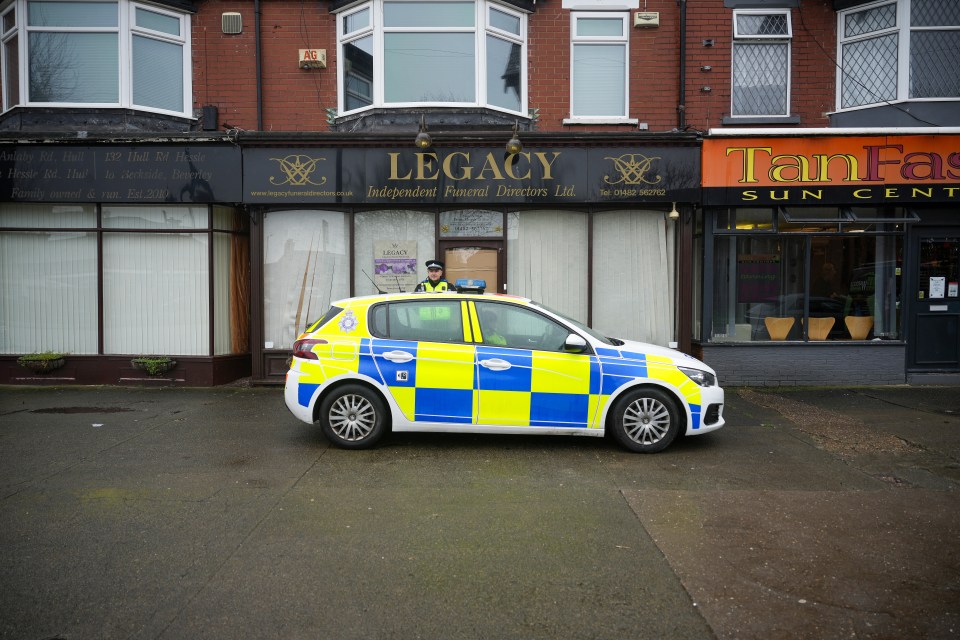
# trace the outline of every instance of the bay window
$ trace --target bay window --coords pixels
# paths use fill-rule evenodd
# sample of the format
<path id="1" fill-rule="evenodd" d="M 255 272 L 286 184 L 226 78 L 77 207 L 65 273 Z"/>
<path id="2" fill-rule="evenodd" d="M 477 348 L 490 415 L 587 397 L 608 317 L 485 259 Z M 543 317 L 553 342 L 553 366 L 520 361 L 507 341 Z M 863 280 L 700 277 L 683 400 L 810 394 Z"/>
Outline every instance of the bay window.
<path id="1" fill-rule="evenodd" d="M 892 0 L 863 5 L 838 13 L 839 61 L 837 92 L 838 108 L 842 110 L 876 104 L 917 99 L 960 98 L 960 67 L 956 63 L 956 53 L 960 48 L 960 3 L 937 0 Z"/>
<path id="2" fill-rule="evenodd" d="M 373 107 L 446 106 L 480 106 L 524 115 L 526 107 L 526 71 L 525 67 L 526 15 L 487 0 L 373 0 L 339 13 L 337 22 L 341 64 L 338 69 L 340 93 L 339 112 L 346 113 Z"/>
<path id="3" fill-rule="evenodd" d="M 190 57 L 190 22 L 187 14 L 127 0 L 108 1 L 66 0 L 14 0 L 1 8 L 3 21 L 2 73 L 4 110 L 17 106 L 122 107 L 186 116 L 192 113 Z"/>

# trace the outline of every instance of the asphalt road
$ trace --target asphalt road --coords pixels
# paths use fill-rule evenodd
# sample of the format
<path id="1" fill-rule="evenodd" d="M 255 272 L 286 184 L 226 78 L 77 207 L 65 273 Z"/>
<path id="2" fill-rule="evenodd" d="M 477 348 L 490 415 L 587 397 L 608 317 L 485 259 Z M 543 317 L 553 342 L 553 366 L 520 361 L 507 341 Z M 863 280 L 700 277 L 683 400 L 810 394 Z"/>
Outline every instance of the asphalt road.
<path id="1" fill-rule="evenodd" d="M 276 388 L 0 388 L 0 638 L 32 639 L 145 638 L 475 639 L 639 638 L 955 638 L 960 636 L 960 388 L 806 389 L 727 389 L 726 429 L 682 441 L 659 455 L 632 455 L 605 438 L 396 434 L 371 452 L 332 449 L 319 432 L 291 418 Z"/>

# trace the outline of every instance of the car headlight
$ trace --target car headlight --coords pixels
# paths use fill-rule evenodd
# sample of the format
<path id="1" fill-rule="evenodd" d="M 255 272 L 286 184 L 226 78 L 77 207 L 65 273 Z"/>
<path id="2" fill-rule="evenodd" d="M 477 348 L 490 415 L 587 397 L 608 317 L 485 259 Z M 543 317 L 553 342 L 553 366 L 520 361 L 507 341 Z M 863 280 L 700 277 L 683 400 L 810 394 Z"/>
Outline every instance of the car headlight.
<path id="1" fill-rule="evenodd" d="M 717 382 L 716 376 L 708 372 L 693 368 L 679 367 L 677 368 L 682 372 L 696 384 L 702 387 L 716 386 Z"/>

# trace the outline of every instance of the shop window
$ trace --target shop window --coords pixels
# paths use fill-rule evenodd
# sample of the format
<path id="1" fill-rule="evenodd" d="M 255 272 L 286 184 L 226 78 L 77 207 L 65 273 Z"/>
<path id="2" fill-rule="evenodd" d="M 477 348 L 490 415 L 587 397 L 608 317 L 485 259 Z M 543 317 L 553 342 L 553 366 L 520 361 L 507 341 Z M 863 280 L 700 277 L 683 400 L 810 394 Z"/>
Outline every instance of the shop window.
<path id="1" fill-rule="evenodd" d="M 51 205 L 4 203 L 0 205 L 0 332 L 0 353 L 24 353 L 54 351 L 76 354 L 96 354 L 98 349 L 97 274 L 96 210 L 94 205 Z"/>
<path id="2" fill-rule="evenodd" d="M 2 16 L 3 31 L 2 64 L 4 110 L 17 106 L 124 107 L 187 116 L 191 116 L 190 23 L 188 14 L 123 0 L 111 2 L 72 2 L 41 0 L 16 0 L 7 5 Z"/>
<path id="3" fill-rule="evenodd" d="M 576 11 L 571 13 L 572 26 L 571 63 L 571 118 L 566 122 L 575 122 L 579 120 L 621 122 L 626 121 L 628 114 L 628 91 L 629 13 L 613 12 L 584 12 Z"/>
<path id="4" fill-rule="evenodd" d="M 717 231 L 714 242 L 712 342 L 732 342 L 793 340 L 800 341 L 886 339 L 900 339 L 901 263 L 903 241 L 902 224 L 881 224 L 868 229 L 852 221 L 853 228 L 844 231 L 843 223 L 832 221 L 830 208 L 802 210 L 793 209 L 794 222 L 781 222 L 778 235 Z M 877 220 L 903 220 L 905 215 L 872 210 Z M 857 217 L 848 210 L 833 208 L 833 216 L 851 220 Z M 859 212 L 860 218 L 866 219 L 870 212 L 864 207 Z M 717 217 L 719 223 L 729 218 L 729 212 Z"/>
<path id="5" fill-rule="evenodd" d="M 249 258 L 247 222 L 230 207 L 214 207 L 213 275 L 210 279 L 210 209 L 204 205 L 101 206 L 99 227 L 96 205 L 4 203 L 0 207 L 0 352 L 17 353 L 53 350 L 76 354 L 116 354 L 211 355 L 210 330 L 213 321 L 215 354 L 248 352 Z M 99 325 L 98 305 L 102 301 L 103 325 Z M 211 285 L 214 293 L 214 307 L 209 306 Z M 103 351 L 97 342 L 102 332 Z"/>
<path id="6" fill-rule="evenodd" d="M 568 211 L 549 210 L 510 212 L 507 219 L 507 293 L 531 298 L 581 322 L 586 322 L 588 313 L 588 271 L 585 267 L 588 262 L 588 222 L 586 213 Z M 621 285 L 619 275 L 616 286 Z"/>
<path id="7" fill-rule="evenodd" d="M 634 210 L 594 213 L 593 232 L 593 326 L 604 335 L 625 339 L 639 340 L 667 346 L 674 338 L 672 332 L 675 308 L 674 239 L 674 224 L 668 224 L 661 212 L 647 213 Z"/>
<path id="8" fill-rule="evenodd" d="M 332 301 L 349 297 L 349 228 L 346 214 L 339 212 L 310 210 L 270 211 L 264 217 L 263 243 L 264 247 L 263 281 L 264 349 L 290 349 L 297 335 L 329 308 Z"/>
<path id="9" fill-rule="evenodd" d="M 379 291 L 391 293 L 413 291 L 417 283 L 426 277 L 425 261 L 435 257 L 435 213 L 407 210 L 385 210 L 383 211 L 359 212 L 354 215 L 354 279 L 355 295 L 371 295 Z"/>
<path id="10" fill-rule="evenodd" d="M 960 50 L 960 3 L 937 0 L 895 0 L 891 2 L 880 2 L 838 12 L 838 46 L 840 67 L 838 71 L 838 109 L 848 109 L 862 106 L 915 99 L 960 97 L 960 67 L 956 63 L 956 57 L 943 53 Z"/>
<path id="11" fill-rule="evenodd" d="M 450 106 L 483 106 L 518 114 L 526 114 L 526 15 L 489 0 L 373 0 L 340 13 L 338 17 L 338 34 L 341 64 L 339 68 L 340 112 L 345 114 L 371 107 Z"/>
<path id="12" fill-rule="evenodd" d="M 732 92 L 731 117 L 789 116 L 790 108 L 790 64 L 792 31 L 791 26 L 791 15 L 789 11 L 735 10 L 733 18 L 734 34 L 732 56 Z"/>

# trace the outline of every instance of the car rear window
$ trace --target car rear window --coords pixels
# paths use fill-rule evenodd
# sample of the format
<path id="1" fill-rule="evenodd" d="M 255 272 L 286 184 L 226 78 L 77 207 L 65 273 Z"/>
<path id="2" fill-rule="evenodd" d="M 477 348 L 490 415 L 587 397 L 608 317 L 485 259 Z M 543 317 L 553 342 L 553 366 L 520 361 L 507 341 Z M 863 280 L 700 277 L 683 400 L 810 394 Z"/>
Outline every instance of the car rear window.
<path id="1" fill-rule="evenodd" d="M 336 306 L 331 306 L 321 317 L 313 322 L 306 330 L 306 332 L 314 332 L 326 324 L 340 313 L 343 309 Z"/>

